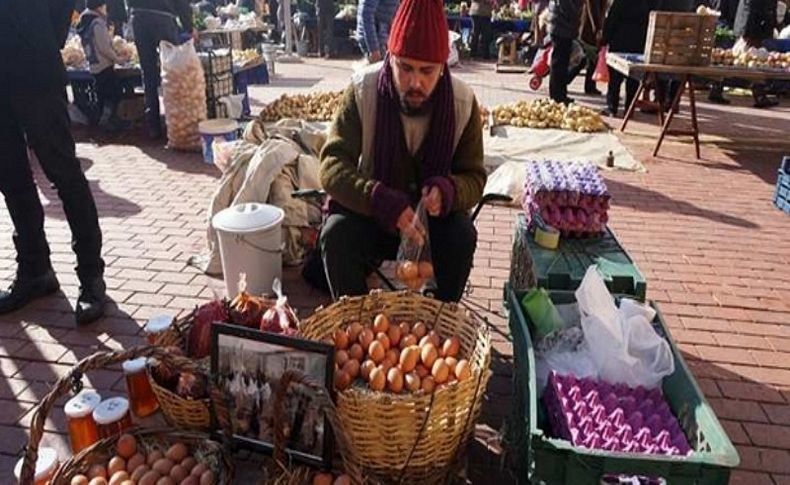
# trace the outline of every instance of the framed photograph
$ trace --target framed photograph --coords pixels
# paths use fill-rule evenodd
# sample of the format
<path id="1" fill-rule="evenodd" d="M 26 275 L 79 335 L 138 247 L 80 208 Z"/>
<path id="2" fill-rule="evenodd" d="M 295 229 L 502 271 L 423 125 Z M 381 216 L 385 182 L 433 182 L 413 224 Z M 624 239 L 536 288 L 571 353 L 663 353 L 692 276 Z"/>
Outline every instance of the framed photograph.
<path id="1" fill-rule="evenodd" d="M 264 332 L 235 325 L 214 323 L 212 329 L 211 369 L 218 387 L 227 394 L 234 442 L 246 448 L 265 453 L 272 453 L 274 441 L 274 396 L 284 371 L 295 370 L 326 387 L 331 397 L 333 388 L 334 346 L 318 342 Z M 290 386 L 284 406 L 286 411 L 285 426 L 287 438 L 286 451 L 293 460 L 314 466 L 331 467 L 333 443 L 327 420 L 319 410 L 314 390 L 299 383 Z"/>

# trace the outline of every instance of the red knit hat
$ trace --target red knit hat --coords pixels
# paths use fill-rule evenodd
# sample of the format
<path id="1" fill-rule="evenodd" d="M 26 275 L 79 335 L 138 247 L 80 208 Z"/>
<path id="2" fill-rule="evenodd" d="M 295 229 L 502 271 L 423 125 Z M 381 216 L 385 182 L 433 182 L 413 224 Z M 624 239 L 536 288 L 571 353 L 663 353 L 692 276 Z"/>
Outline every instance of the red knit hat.
<path id="1" fill-rule="evenodd" d="M 415 59 L 420 61 L 443 64 L 447 61 L 449 54 L 449 29 L 442 1 L 438 0 L 402 0 L 393 20 L 388 43 L 389 52 L 393 55 Z"/>

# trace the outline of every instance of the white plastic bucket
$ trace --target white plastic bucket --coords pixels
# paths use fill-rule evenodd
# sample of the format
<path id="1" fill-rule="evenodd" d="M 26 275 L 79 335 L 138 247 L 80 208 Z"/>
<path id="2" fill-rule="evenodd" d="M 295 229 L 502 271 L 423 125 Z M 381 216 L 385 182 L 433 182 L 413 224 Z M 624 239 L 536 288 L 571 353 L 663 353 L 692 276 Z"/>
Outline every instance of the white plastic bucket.
<path id="1" fill-rule="evenodd" d="M 224 209 L 213 217 L 212 224 L 218 235 L 224 278 L 228 297 L 233 298 L 238 292 L 238 283 L 241 272 L 246 274 L 247 291 L 252 295 L 272 294 L 272 284 L 275 278 L 281 279 L 282 267 L 282 253 L 283 247 L 281 229 L 284 213 L 282 209 L 271 205 L 259 203 L 244 203 Z"/>
<path id="2" fill-rule="evenodd" d="M 213 144 L 215 141 L 222 142 L 235 141 L 237 137 L 238 124 L 235 120 L 224 118 L 219 118 L 200 122 L 198 126 L 198 130 L 201 136 L 203 156 L 206 163 L 213 164 Z"/>

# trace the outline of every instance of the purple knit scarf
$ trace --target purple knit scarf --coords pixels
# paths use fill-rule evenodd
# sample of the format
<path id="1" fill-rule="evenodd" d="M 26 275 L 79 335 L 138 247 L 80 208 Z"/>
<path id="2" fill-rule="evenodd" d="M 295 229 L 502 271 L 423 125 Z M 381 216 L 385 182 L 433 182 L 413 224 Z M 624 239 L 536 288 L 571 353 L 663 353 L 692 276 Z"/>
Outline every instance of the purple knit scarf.
<path id="1" fill-rule="evenodd" d="M 409 155 L 402 123 L 400 99 L 394 82 L 389 54 L 384 61 L 377 83 L 376 135 L 374 151 L 374 178 L 386 185 L 391 185 L 393 172 Z M 431 116 L 428 133 L 417 153 L 417 158 L 420 159 L 422 182 L 434 176 L 446 176 L 450 174 L 455 133 L 455 114 L 452 81 L 447 65 L 434 91 L 427 101 L 426 110 Z"/>

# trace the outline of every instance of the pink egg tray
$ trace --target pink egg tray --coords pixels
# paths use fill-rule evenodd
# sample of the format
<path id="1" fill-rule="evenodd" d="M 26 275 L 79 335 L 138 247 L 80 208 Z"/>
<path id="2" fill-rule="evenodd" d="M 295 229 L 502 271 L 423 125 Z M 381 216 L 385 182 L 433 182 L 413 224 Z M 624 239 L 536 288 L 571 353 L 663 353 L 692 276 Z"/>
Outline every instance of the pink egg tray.
<path id="1" fill-rule="evenodd" d="M 632 388 L 621 384 L 613 385 L 589 378 L 579 379 L 572 375 L 562 376 L 552 371 L 542 399 L 547 410 L 549 425 L 554 436 L 570 441 L 576 446 L 592 449 L 622 452 L 685 456 L 693 452 L 677 419 L 672 413 L 660 389 Z"/>

